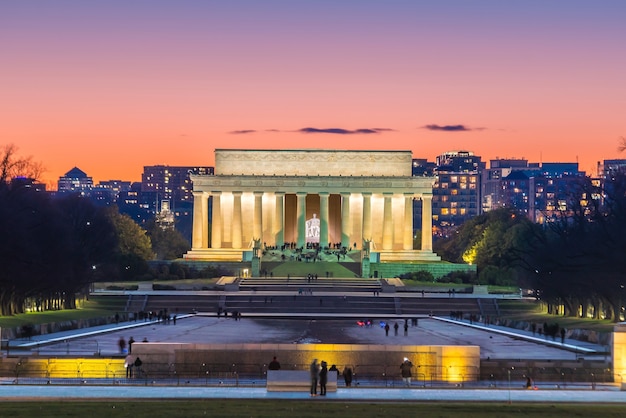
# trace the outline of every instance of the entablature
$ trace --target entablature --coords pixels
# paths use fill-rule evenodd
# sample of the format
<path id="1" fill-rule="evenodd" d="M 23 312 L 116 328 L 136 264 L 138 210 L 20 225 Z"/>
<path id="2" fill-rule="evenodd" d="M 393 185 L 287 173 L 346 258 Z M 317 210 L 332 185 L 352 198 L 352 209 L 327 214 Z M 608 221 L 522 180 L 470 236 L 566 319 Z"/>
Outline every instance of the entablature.
<path id="1" fill-rule="evenodd" d="M 224 175 L 191 175 L 195 191 L 211 192 L 216 191 L 230 192 L 234 191 L 249 192 L 277 192 L 292 193 L 305 192 L 313 194 L 323 193 L 338 194 L 342 192 L 362 193 L 366 192 L 380 194 L 386 193 L 399 194 L 432 194 L 432 188 L 436 179 L 432 177 L 413 177 L 353 176 L 268 176 Z"/>

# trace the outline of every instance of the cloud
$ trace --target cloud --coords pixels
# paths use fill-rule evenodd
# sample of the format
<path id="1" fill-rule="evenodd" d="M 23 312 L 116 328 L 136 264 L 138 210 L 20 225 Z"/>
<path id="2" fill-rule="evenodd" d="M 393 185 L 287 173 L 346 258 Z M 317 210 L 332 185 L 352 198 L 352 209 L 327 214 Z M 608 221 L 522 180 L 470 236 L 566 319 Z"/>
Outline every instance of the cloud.
<path id="1" fill-rule="evenodd" d="M 305 127 L 295 131 L 296 132 L 308 134 L 314 133 L 346 135 L 359 134 L 376 134 L 390 131 L 394 131 L 394 129 L 386 128 L 363 128 L 352 130 L 340 128 L 321 128 Z M 240 135 L 247 134 L 251 134 L 261 132 L 294 132 L 294 131 L 288 131 L 276 129 L 265 129 L 263 130 L 248 129 L 244 130 L 234 130 L 227 133 L 232 134 Z"/>
<path id="2" fill-rule="evenodd" d="M 248 134 L 258 132 L 255 130 L 234 130 L 236 131 L 231 131 L 228 133 L 233 134 Z"/>
<path id="3" fill-rule="evenodd" d="M 310 133 L 336 134 L 342 135 L 363 134 L 377 134 L 383 131 L 391 130 L 390 129 L 380 128 L 363 128 L 352 130 L 345 129 L 341 128 L 319 128 L 308 127 L 304 128 L 300 128 L 297 132 L 309 134 Z"/>
<path id="4" fill-rule="evenodd" d="M 436 131 L 454 132 L 465 131 L 483 130 L 485 128 L 471 128 L 466 126 L 462 124 L 454 125 L 446 125 L 430 124 L 423 127 L 425 129 Z"/>

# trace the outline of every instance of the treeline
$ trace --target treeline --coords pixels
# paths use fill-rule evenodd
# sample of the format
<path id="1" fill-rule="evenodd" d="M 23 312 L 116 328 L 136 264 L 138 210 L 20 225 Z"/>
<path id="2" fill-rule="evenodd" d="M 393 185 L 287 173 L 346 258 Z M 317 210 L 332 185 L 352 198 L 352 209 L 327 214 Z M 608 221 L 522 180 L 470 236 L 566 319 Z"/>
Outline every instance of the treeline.
<path id="1" fill-rule="evenodd" d="M 117 240 L 115 230 L 110 219 L 103 209 L 96 208 L 88 200 L 73 196 L 51 200 L 46 193 L 39 193 L 24 184 L 0 182 L 0 312 L 3 316 L 24 312 L 26 299 L 32 299 L 39 310 L 75 308 L 75 294 L 87 291 L 88 284 L 97 279 L 98 275 L 108 274 L 113 271 Z"/>
<path id="2" fill-rule="evenodd" d="M 148 264 L 149 259 L 177 259 L 191 247 L 186 239 L 173 228 L 163 228 L 155 221 L 149 222 L 143 229 L 127 215 L 120 214 L 116 207 L 97 207 L 91 200 L 75 195 L 53 198 L 49 194 L 37 192 L 32 184 L 44 172 L 41 163 L 17 155 L 17 148 L 11 144 L 0 147 L 0 315 L 10 315 L 24 312 L 27 304 L 38 310 L 65 309 L 75 308 L 77 297 L 86 296 L 90 283 L 100 280 L 134 279 L 154 275 Z"/>
<path id="3" fill-rule="evenodd" d="M 77 298 L 87 297 L 90 283 L 101 280 L 148 280 L 165 276 L 190 277 L 194 272 L 174 264 L 165 271 L 163 267 L 156 269 L 150 268 L 148 261 L 161 257 L 179 258 L 190 246 L 175 229 L 165 230 L 155 223 L 150 223 L 148 232 L 142 228 L 129 217 L 119 213 L 116 207 L 97 207 L 91 200 L 75 195 L 51 198 L 49 194 L 37 192 L 26 182 L 18 180 L 9 183 L 0 181 L 0 315 L 10 315 L 24 312 L 27 305 L 37 310 L 75 309 Z"/>
<path id="4" fill-rule="evenodd" d="M 542 225 L 534 224 L 522 213 L 506 208 L 486 213 L 463 224 L 453 236 L 435 242 L 435 251 L 448 261 L 476 263 L 478 273 L 477 282 L 483 284 L 513 285 L 526 288 L 536 289 L 539 297 L 547 306 L 548 312 L 562 315 L 601 318 L 619 321 L 622 316 L 626 292 L 626 175 L 618 174 L 601 186 L 592 183 L 590 179 L 581 177 L 578 189 L 572 191 L 563 210 L 545 214 L 547 221 Z"/>
<path id="5" fill-rule="evenodd" d="M 520 264 L 532 279 L 540 294 L 541 299 L 547 303 L 549 312 L 569 316 L 587 316 L 610 319 L 617 322 L 624 313 L 626 274 L 626 176 L 618 174 L 609 181 L 601 188 L 590 181 L 581 181 L 581 195 L 584 199 L 576 199 L 572 196 L 572 210 L 564 213 L 533 238 L 532 252 L 520 253 Z"/>

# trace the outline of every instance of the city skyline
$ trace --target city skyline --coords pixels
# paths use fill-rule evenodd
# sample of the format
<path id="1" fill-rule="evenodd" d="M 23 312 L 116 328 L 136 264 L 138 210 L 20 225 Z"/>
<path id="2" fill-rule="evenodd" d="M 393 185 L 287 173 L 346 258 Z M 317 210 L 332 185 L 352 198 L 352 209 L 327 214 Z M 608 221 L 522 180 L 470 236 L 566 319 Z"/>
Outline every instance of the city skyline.
<path id="1" fill-rule="evenodd" d="M 0 70 L 0 117 L 4 144 L 14 143 L 22 156 L 30 155 L 47 168 L 42 180 L 54 188 L 59 177 L 76 165 L 97 181 L 113 179 L 140 181 L 143 165 L 212 166 L 215 148 L 412 150 L 413 157 L 431 159 L 448 150 L 470 150 L 486 161 L 497 158 L 523 158 L 537 162 L 578 161 L 580 169 L 594 175 L 597 161 L 623 157 L 616 149 L 625 133 L 626 85 L 623 81 L 626 3 L 619 1 L 521 1 L 503 2 L 494 0 L 425 2 L 419 1 L 306 2 L 237 0 L 232 2 L 186 1 L 89 2 L 53 0 L 45 2 L 7 1 L 0 4 L 0 50 L 7 59 Z"/>

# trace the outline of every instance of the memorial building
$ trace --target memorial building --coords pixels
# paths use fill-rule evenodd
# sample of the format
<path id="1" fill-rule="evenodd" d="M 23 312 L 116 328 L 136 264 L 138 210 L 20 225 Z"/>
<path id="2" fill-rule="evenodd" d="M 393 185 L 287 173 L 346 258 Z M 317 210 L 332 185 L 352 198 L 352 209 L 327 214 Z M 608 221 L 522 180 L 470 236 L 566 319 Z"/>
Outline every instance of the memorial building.
<path id="1" fill-rule="evenodd" d="M 305 248 L 309 245 L 360 250 L 371 262 L 436 262 L 441 260 L 432 250 L 432 189 L 435 177 L 412 177 L 412 153 L 408 151 L 288 150 L 256 150 L 216 149 L 214 175 L 192 175 L 194 199 L 192 249 L 184 256 L 186 260 L 237 262 L 251 260 L 255 250 L 268 246 L 281 247 L 287 244 L 293 248 Z M 417 198 L 423 204 L 421 225 L 413 225 L 413 203 Z M 421 248 L 413 248 L 414 230 L 421 230 Z"/>

